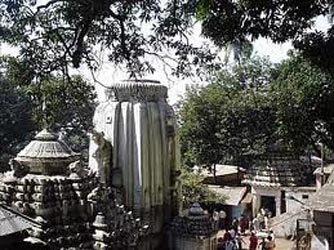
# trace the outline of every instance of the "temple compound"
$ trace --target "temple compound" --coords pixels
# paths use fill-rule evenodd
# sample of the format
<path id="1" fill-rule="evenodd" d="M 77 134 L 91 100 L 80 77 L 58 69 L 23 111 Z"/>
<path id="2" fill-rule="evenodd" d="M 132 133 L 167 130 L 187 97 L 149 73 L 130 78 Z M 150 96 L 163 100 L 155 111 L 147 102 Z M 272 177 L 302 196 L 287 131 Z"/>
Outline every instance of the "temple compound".
<path id="1" fill-rule="evenodd" d="M 62 138 L 47 130 L 43 130 L 11 161 L 12 171 L 5 172 L 0 181 L 0 205 L 17 212 L 17 215 L 33 221 L 28 238 L 37 241 L 47 249 L 136 249 L 147 250 L 168 248 L 167 236 L 176 237 L 181 243 L 184 236 L 188 242 L 193 240 L 187 249 L 198 249 L 196 245 L 209 245 L 212 250 L 215 243 L 215 230 L 209 217 L 205 215 L 197 203 L 190 211 L 188 217 L 179 216 L 181 205 L 179 174 L 179 154 L 175 115 L 171 107 L 167 103 L 167 88 L 154 81 L 121 81 L 106 90 L 107 100 L 97 107 L 94 118 L 94 129 L 91 134 L 89 165 L 85 168 L 78 154 L 73 152 Z M 194 222 L 197 226 L 188 237 L 186 227 L 192 227 Z M 180 235 L 174 232 L 184 232 Z M 171 243 L 175 240 L 169 237 Z"/>

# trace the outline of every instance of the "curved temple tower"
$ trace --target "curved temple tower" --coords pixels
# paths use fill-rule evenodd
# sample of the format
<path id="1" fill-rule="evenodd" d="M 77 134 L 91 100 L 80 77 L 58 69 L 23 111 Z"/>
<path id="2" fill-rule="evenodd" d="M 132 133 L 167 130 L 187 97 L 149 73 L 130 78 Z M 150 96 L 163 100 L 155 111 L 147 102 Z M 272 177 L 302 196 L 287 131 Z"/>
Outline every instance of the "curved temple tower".
<path id="1" fill-rule="evenodd" d="M 168 223 L 173 215 L 178 214 L 180 195 L 178 178 L 179 174 L 179 151 L 176 130 L 176 120 L 173 109 L 167 102 L 167 88 L 156 81 L 142 80 L 127 80 L 113 85 L 106 91 L 107 101 L 97 107 L 94 117 L 94 124 L 95 128 L 91 138 L 89 167 L 99 175 L 102 181 L 123 191 L 125 205 L 144 220 L 150 223 L 151 233 L 158 233 L 162 231 L 164 223 Z"/>

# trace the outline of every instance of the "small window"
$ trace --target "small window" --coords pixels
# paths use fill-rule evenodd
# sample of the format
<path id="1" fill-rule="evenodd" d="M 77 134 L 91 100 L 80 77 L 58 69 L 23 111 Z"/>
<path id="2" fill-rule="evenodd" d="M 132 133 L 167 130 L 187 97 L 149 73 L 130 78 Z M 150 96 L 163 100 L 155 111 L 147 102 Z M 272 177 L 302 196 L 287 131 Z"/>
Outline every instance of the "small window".
<path id="1" fill-rule="evenodd" d="M 309 197 L 309 195 L 307 194 L 303 194 L 302 197 L 302 199 L 308 199 Z"/>

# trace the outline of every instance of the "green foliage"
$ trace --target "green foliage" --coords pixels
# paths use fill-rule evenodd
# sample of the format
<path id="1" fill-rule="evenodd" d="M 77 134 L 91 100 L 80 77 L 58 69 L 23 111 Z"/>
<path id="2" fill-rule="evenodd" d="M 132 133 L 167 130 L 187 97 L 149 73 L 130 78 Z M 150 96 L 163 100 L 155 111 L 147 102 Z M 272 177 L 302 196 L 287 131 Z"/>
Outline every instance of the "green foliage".
<path id="1" fill-rule="evenodd" d="M 284 61 L 276 67 L 276 71 L 273 75 L 273 83 L 271 89 L 273 100 L 273 105 L 277 110 L 277 132 L 280 138 L 283 138 L 291 147 L 300 151 L 304 150 L 309 146 L 317 148 L 316 143 L 320 141 L 324 143 L 328 147 L 333 150 L 334 146 L 333 142 L 334 130 L 333 124 L 334 113 L 332 108 L 334 104 L 334 86 L 332 77 L 320 68 L 303 59 L 300 55 L 292 55 L 289 59 Z"/>
<path id="2" fill-rule="evenodd" d="M 195 173 L 190 169 L 184 166 L 182 169 L 181 178 L 182 182 L 182 186 L 183 206 L 186 207 L 190 207 L 191 204 L 195 202 L 206 203 L 218 202 L 222 202 L 227 198 L 210 191 L 208 188 L 205 184 L 203 184 L 204 177 L 199 173 Z"/>
<path id="3" fill-rule="evenodd" d="M 267 60 L 257 59 L 244 60 L 230 72 L 225 70 L 219 73 L 216 81 L 204 87 L 197 87 L 189 90 L 179 112 L 181 129 L 180 134 L 184 164 L 189 166 L 200 165 L 210 166 L 220 163 L 226 163 L 242 165 L 252 157 L 264 152 L 278 142 L 285 149 L 300 154 L 311 149 L 320 154 L 317 143 L 322 142 L 329 150 L 334 150 L 333 140 L 334 136 L 334 86 L 332 76 L 298 55 L 291 54 L 289 59 L 275 66 L 271 65 Z"/>
<path id="4" fill-rule="evenodd" d="M 154 55 L 162 61 L 166 60 L 165 51 L 169 51 L 168 59 L 173 52 L 173 60 L 176 64 L 173 71 L 177 74 L 189 74 L 188 68 L 190 63 L 195 57 L 198 65 L 207 66 L 207 60 L 212 57 L 206 46 L 200 47 L 190 46 L 188 36 L 193 23 L 192 16 L 195 5 L 192 1 L 178 0 L 160 2 L 159 0 L 117 0 L 113 1 L 107 0 L 90 0 L 86 1 L 60 0 L 35 1 L 27 0 L 17 1 L 8 0 L 0 2 L 0 40 L 20 48 L 21 59 L 27 61 L 32 67 L 37 78 L 55 71 L 60 71 L 67 75 L 69 66 L 77 68 L 84 62 L 92 71 L 98 67 L 97 54 L 99 50 L 108 52 L 109 60 L 118 65 L 125 65 L 131 75 L 155 71 L 154 67 L 147 58 Z"/>
<path id="5" fill-rule="evenodd" d="M 268 38 L 275 42 L 280 43 L 292 40 L 295 47 L 301 51 L 304 56 L 319 66 L 333 73 L 334 59 L 334 30 L 332 24 L 327 32 L 314 31 L 310 32 L 310 28 L 314 28 L 315 18 L 321 15 L 327 15 L 333 19 L 333 0 L 311 0 L 296 1 L 238 0 L 226 0 L 222 1 L 206 0 L 196 1 L 196 17 L 202 24 L 202 32 L 204 36 L 209 38 L 217 45 L 221 47 L 235 44 L 240 47 L 243 44 L 253 41 L 261 37 Z"/>
<path id="6" fill-rule="evenodd" d="M 48 128 L 56 132 L 61 131 L 66 134 L 67 139 L 76 152 L 87 152 L 89 140 L 87 134 L 88 130 L 92 128 L 92 119 L 96 103 L 96 95 L 94 91 L 94 87 L 84 80 L 79 76 L 74 76 L 70 78 L 54 76 L 45 77 L 39 81 L 35 81 L 32 77 L 29 82 L 27 76 L 24 81 L 20 81 L 20 76 L 26 74 L 29 76 L 30 68 L 27 64 L 12 57 L 3 57 L 0 62 L 3 73 L 0 96 L 1 109 L 4 109 L 1 113 L 1 130 L 0 134 L 6 135 L 6 138 L 1 138 L 3 143 L 1 145 L 0 155 L 8 151 L 12 154 L 16 154 L 17 150 L 11 150 L 12 147 L 16 146 L 25 141 L 30 139 L 35 132 L 44 128 Z"/>
<path id="7" fill-rule="evenodd" d="M 327 15 L 333 18 L 333 0 L 276 1 L 262 0 L 257 1 L 251 0 L 170 0 L 166 1 L 152 0 L 86 0 L 54 0 L 40 1 L 24 0 L 18 1 L 6 0 L 0 2 L 0 40 L 9 44 L 20 48 L 20 57 L 33 68 L 34 77 L 41 77 L 55 71 L 68 75 L 68 65 L 78 68 L 84 62 L 92 71 L 98 67 L 96 56 L 99 50 L 109 51 L 109 60 L 118 65 L 125 65 L 131 75 L 149 73 L 155 70 L 147 56 L 155 56 L 162 61 L 170 59 L 177 64 L 173 68 L 175 74 L 188 76 L 191 72 L 191 66 L 198 66 L 198 71 L 204 72 L 205 68 L 214 66 L 211 61 L 217 56 L 210 52 L 205 45 L 198 47 L 190 45 L 189 36 L 196 20 L 200 21 L 202 28 L 202 34 L 213 41 L 218 47 L 233 46 L 237 53 L 248 47 L 251 42 L 260 37 L 264 37 L 280 43 L 293 40 L 295 47 L 301 50 L 305 56 L 321 67 L 332 72 L 334 64 L 334 34 L 332 26 L 326 33 L 316 31 L 309 32 L 314 26 L 314 19 L 320 15 Z M 169 54 L 165 55 L 166 50 Z"/>
<path id="8" fill-rule="evenodd" d="M 34 124 L 32 120 L 32 104 L 28 97 L 20 92 L 15 87 L 10 85 L 3 76 L 0 76 L 0 156 L 4 154 L 12 154 L 16 152 L 16 147 L 18 144 L 26 139 L 27 135 L 32 132 L 35 128 Z"/>
<path id="9" fill-rule="evenodd" d="M 268 91 L 268 84 L 270 79 L 271 65 L 267 60 L 256 58 L 244 62 L 234 68 L 232 72 L 226 71 L 220 72 L 215 82 L 206 86 L 201 88 L 197 87 L 189 90 L 185 99 L 181 105 L 179 113 L 181 149 L 183 155 L 184 163 L 189 166 L 196 164 L 210 166 L 214 164 L 228 162 L 234 164 L 240 163 L 244 156 L 258 154 L 264 151 L 266 145 L 275 139 L 269 135 L 273 134 L 273 124 L 275 120 L 275 115 L 271 107 Z"/>
<path id="10" fill-rule="evenodd" d="M 35 125 L 32 119 L 32 104 L 28 97 L 20 92 L 15 86 L 13 86 L 4 78 L 3 74 L 0 74 L 0 172 L 8 168 L 8 161 L 10 156 L 16 154 L 22 142 L 29 138 L 29 136 L 35 129 Z"/>
<path id="11" fill-rule="evenodd" d="M 34 118 L 40 129 L 45 128 L 49 128 L 53 130 L 58 130 L 63 127 L 70 128 L 76 128 L 80 130 L 88 130 L 91 125 L 91 120 L 94 112 L 96 95 L 94 92 L 94 87 L 86 82 L 79 76 L 73 76 L 69 82 L 59 77 L 51 77 L 45 80 L 40 84 L 32 84 L 28 86 L 24 86 L 21 90 L 29 96 L 35 105 Z"/>

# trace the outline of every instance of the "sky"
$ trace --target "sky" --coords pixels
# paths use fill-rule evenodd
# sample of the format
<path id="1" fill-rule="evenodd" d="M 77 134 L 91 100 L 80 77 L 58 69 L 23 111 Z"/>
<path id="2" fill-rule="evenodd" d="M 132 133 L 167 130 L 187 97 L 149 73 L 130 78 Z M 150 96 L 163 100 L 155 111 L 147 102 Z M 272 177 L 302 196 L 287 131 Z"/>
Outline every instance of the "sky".
<path id="1" fill-rule="evenodd" d="M 157 68 L 156 72 L 152 75 L 147 75 L 145 79 L 159 80 L 160 82 L 168 87 L 169 103 L 174 104 L 184 96 L 187 86 L 194 84 L 206 84 L 197 78 L 179 79 L 168 74 L 164 71 L 162 63 L 155 60 L 154 64 Z M 259 56 L 268 57 L 272 63 L 278 63 L 283 60 L 288 58 L 287 53 L 292 47 L 291 41 L 281 44 L 275 44 L 270 39 L 260 38 L 254 42 L 254 51 L 253 53 Z M 105 62 L 99 71 L 96 73 L 95 78 L 100 82 L 107 86 L 121 80 L 127 79 L 127 75 L 120 70 L 115 68 L 111 63 Z M 327 18 L 322 15 L 315 20 L 315 29 L 325 31 L 328 29 L 329 25 Z M 193 31 L 192 40 L 197 42 L 198 45 L 204 42 L 208 42 L 200 36 L 200 26 L 196 25 Z M 104 99 L 104 88 L 96 84 L 96 88 L 98 92 L 99 98 L 102 102 Z M 92 80 L 91 74 L 85 68 L 81 68 L 76 72 L 85 75 L 88 79 Z"/>
<path id="2" fill-rule="evenodd" d="M 197 78 L 179 79 L 171 75 L 170 72 L 166 72 L 162 63 L 158 61 L 153 61 L 154 66 L 156 66 L 156 72 L 152 75 L 147 75 L 145 79 L 159 80 L 163 84 L 167 86 L 169 90 L 169 103 L 174 104 L 183 97 L 187 86 L 194 84 L 205 84 L 201 80 Z M 268 39 L 260 38 L 254 42 L 254 53 L 260 56 L 264 56 L 269 58 L 272 63 L 277 63 L 287 58 L 287 51 L 293 48 L 290 41 L 282 44 L 276 44 Z M 104 60 L 102 66 L 95 74 L 95 78 L 104 85 L 108 86 L 118 81 L 127 79 L 127 74 L 106 60 Z M 322 16 L 316 19 L 315 28 L 319 30 L 326 31 L 329 26 L 328 19 Z M 90 71 L 84 66 L 72 71 L 74 73 L 83 75 L 88 81 L 94 82 Z M 191 40 L 195 41 L 199 44 L 206 40 L 200 36 L 200 26 L 195 26 Z M 18 53 L 17 49 L 4 45 L 0 46 L 0 54 L 4 54 L 17 55 Z M 104 87 L 96 83 L 95 84 L 100 102 L 105 100 L 104 91 Z M 103 58 L 107 58 L 107 50 L 102 57 Z"/>

